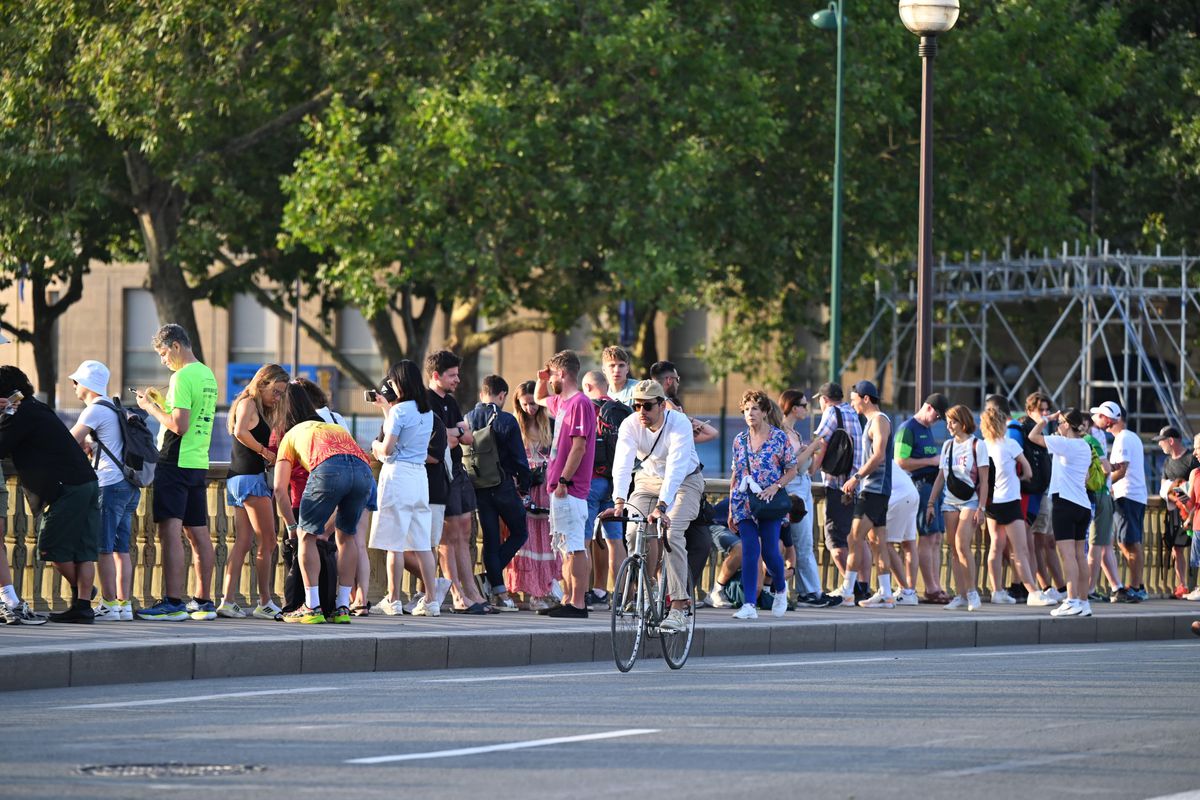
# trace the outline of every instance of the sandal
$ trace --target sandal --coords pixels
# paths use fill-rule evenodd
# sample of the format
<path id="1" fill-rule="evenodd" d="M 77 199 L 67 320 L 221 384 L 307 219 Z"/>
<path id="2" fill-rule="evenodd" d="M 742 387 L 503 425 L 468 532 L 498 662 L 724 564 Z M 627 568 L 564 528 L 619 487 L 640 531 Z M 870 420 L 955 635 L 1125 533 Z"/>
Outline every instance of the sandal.
<path id="1" fill-rule="evenodd" d="M 491 613 L 490 607 L 483 603 L 475 603 L 464 609 L 455 608 L 455 613 L 475 615 L 485 615 Z"/>
<path id="2" fill-rule="evenodd" d="M 370 609 L 369 605 L 365 605 L 355 604 L 350 609 L 350 615 L 358 617 L 365 617 L 369 616 Z"/>

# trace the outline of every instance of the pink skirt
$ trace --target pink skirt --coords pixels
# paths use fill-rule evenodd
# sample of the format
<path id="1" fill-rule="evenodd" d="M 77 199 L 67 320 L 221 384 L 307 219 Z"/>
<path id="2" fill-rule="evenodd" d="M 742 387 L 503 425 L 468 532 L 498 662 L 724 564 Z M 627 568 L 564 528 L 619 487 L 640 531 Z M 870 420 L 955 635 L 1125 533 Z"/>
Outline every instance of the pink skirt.
<path id="1" fill-rule="evenodd" d="M 528 536 L 526 543 L 517 553 L 504 571 L 505 585 L 509 592 L 520 592 L 535 597 L 544 597 L 550 594 L 550 581 L 560 579 L 562 570 L 562 559 L 560 554 L 552 548 L 548 514 L 528 514 L 526 520 Z M 531 489 L 531 497 L 535 506 L 548 509 L 549 499 L 545 485 L 540 485 Z M 507 539 L 508 531 L 502 523 L 501 536 Z"/>

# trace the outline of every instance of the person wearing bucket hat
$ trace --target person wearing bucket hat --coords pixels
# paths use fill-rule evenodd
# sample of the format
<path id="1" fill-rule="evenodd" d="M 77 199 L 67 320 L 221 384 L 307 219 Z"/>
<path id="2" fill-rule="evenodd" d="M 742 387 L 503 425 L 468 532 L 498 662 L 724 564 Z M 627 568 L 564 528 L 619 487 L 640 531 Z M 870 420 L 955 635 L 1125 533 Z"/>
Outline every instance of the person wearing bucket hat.
<path id="1" fill-rule="evenodd" d="M 106 398 L 110 373 L 108 367 L 100 361 L 86 360 L 69 377 L 74 387 L 75 397 L 86 405 L 70 432 L 91 459 L 100 487 L 101 523 L 97 569 L 100 586 L 100 603 L 94 610 L 96 622 L 133 620 L 132 597 L 133 568 L 130 555 L 132 516 L 140 500 L 140 490 L 125 479 L 122 469 L 124 445 L 120 413 Z"/>

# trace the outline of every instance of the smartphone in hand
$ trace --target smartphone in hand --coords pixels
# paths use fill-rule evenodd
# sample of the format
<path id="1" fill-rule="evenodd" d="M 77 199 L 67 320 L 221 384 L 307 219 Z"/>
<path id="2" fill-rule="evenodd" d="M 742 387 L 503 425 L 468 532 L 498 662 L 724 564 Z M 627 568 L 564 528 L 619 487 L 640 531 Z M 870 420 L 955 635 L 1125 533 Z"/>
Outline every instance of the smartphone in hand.
<path id="1" fill-rule="evenodd" d="M 376 390 L 372 389 L 364 391 L 364 400 L 368 403 L 372 404 L 376 403 L 378 398 L 378 394 Z"/>

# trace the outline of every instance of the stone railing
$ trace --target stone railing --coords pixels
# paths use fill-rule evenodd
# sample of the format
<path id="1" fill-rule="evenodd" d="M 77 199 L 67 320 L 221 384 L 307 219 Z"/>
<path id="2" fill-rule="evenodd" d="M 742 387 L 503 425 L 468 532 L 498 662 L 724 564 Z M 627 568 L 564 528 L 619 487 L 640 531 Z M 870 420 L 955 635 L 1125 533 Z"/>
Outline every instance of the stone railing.
<path id="1" fill-rule="evenodd" d="M 64 607 L 69 592 L 50 564 L 37 559 L 35 519 L 28 508 L 20 485 L 10 469 L 6 469 L 10 498 L 4 542 L 18 593 L 38 610 Z M 134 564 L 134 598 L 137 605 L 146 605 L 162 595 L 162 562 L 157 534 L 151 512 L 151 490 L 144 490 L 132 524 L 131 558 Z M 212 591 L 219 594 L 234 533 L 233 509 L 226 507 L 225 484 L 226 464 L 213 464 L 208 473 L 209 530 L 216 556 Z M 1164 542 L 1165 510 L 1162 500 L 1152 498 L 1146 515 L 1146 588 L 1152 595 L 1170 593 L 1174 584 L 1169 543 Z M 822 487 L 814 486 L 814 543 L 824 587 L 835 586 L 839 578 L 823 540 L 824 504 Z M 257 598 L 257 581 L 253 567 L 255 551 L 253 546 L 242 569 L 240 604 L 253 606 L 247 598 Z M 376 600 L 385 594 L 384 552 L 371 550 L 371 601 Z M 986 530 L 980 530 L 976 536 L 974 551 L 982 583 L 988 544 Z M 728 480 L 709 479 L 705 489 L 714 501 L 728 493 Z M 277 549 L 273 591 L 277 598 L 282 591 L 284 576 Z M 195 591 L 190 548 L 185 544 L 189 595 Z M 711 584 L 718 557 L 715 552 L 708 566 L 706 586 Z M 943 554 L 944 585 L 952 585 L 948 558 Z M 473 550 L 478 564 L 478 539 Z"/>

